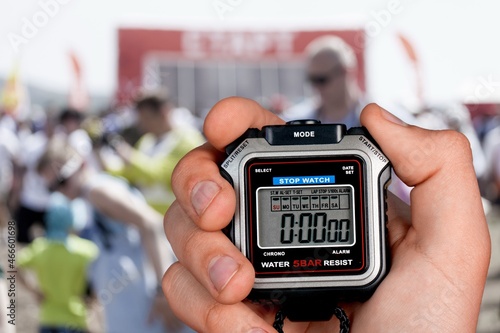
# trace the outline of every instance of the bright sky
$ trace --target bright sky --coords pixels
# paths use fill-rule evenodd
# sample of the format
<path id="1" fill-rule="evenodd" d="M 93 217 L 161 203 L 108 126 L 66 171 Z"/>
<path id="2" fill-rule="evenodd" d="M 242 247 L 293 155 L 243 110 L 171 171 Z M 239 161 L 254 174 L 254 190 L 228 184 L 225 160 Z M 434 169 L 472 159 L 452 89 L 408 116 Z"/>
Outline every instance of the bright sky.
<path id="1" fill-rule="evenodd" d="M 348 1 L 314 0 L 139 0 L 0 0 L 0 76 L 6 76 L 18 60 L 23 81 L 64 93 L 72 80 L 67 52 L 74 50 L 81 59 L 85 81 L 90 91 L 111 95 L 116 87 L 117 57 L 117 28 L 122 27 L 150 27 L 170 29 L 194 28 L 198 29 L 245 28 L 271 30 L 275 29 L 348 28 L 367 28 L 369 33 L 367 56 L 367 85 L 369 93 L 376 101 L 392 101 L 411 94 L 414 90 L 414 72 L 395 36 L 402 32 L 413 44 L 421 61 L 421 70 L 425 96 L 428 101 L 435 101 L 467 99 L 500 100 L 500 43 L 497 35 L 500 30 L 500 2 L 493 0 L 444 0 L 440 1 L 422 0 L 370 0 Z M 216 5 L 231 9 L 223 13 L 216 9 Z M 25 27 L 36 22 L 40 27 L 35 30 Z"/>

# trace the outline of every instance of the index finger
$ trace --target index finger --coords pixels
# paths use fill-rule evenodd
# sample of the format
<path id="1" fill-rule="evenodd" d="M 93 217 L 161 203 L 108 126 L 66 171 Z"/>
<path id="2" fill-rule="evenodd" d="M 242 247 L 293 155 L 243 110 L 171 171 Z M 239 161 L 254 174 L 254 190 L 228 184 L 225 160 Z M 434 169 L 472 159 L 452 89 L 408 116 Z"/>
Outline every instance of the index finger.
<path id="1" fill-rule="evenodd" d="M 220 230 L 228 224 L 234 213 L 235 205 L 235 199 L 234 188 L 219 174 L 219 166 L 223 158 L 222 150 L 229 144 L 238 138 L 249 128 L 260 128 L 265 125 L 270 125 L 284 123 L 280 118 L 263 108 L 256 102 L 248 99 L 233 97 L 222 100 L 215 105 L 206 117 L 204 128 L 204 132 L 208 140 L 207 144 L 192 151 L 179 162 L 172 175 L 172 187 L 175 195 L 182 208 L 190 217 L 196 223 L 204 230 Z"/>
<path id="2" fill-rule="evenodd" d="M 261 128 L 266 125 L 273 125 L 284 124 L 283 120 L 271 112 L 266 110 L 256 102 L 248 99 L 237 97 L 231 97 L 219 101 L 212 109 L 205 119 L 204 128 L 204 132 L 209 142 L 218 149 L 223 150 L 229 144 L 239 137 L 249 128 Z"/>

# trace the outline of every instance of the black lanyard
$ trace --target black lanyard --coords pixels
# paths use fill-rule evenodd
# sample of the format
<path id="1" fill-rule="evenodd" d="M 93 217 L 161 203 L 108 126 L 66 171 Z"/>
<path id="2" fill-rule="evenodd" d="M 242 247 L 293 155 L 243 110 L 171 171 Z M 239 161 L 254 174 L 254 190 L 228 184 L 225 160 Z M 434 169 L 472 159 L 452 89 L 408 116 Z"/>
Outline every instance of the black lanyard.
<path id="1" fill-rule="evenodd" d="M 340 323 L 340 333 L 349 333 L 350 329 L 350 322 L 345 312 L 342 308 L 337 306 L 336 308 L 335 306 L 334 312 L 335 316 L 339 319 Z M 284 333 L 283 329 L 284 323 L 286 316 L 281 309 L 276 314 L 274 324 L 273 322 L 273 326 L 278 332 L 279 333 Z"/>

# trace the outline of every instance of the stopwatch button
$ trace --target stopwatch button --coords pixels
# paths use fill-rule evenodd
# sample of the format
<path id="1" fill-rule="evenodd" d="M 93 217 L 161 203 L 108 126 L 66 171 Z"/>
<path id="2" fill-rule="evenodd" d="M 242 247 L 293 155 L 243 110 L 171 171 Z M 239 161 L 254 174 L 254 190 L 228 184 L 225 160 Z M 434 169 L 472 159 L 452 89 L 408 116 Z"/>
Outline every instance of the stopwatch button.
<path id="1" fill-rule="evenodd" d="M 225 150 L 227 155 L 230 155 L 245 139 L 250 138 L 258 138 L 260 135 L 260 130 L 255 128 L 249 128 L 246 132 L 237 139 L 228 145 Z"/>

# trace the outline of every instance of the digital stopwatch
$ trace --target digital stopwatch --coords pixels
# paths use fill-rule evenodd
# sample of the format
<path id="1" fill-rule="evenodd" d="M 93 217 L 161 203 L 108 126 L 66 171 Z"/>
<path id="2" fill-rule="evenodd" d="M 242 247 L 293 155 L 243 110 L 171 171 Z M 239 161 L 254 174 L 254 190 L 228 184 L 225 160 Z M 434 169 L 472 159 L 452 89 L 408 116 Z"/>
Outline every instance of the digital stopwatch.
<path id="1" fill-rule="evenodd" d="M 255 270 L 255 283 L 248 298 L 254 301 L 281 305 L 289 319 L 295 321 L 330 320 L 337 302 L 364 301 L 371 296 L 389 269 L 389 258 L 386 230 L 386 191 L 391 175 L 390 162 L 364 128 L 352 128 L 348 130 L 344 124 L 322 124 L 317 121 L 291 121 L 285 125 L 265 127 L 261 130 L 249 128 L 244 135 L 227 147 L 227 157 L 221 166 L 221 172 L 233 185 L 238 198 L 234 219 L 226 230 L 227 235 L 252 264 Z"/>

